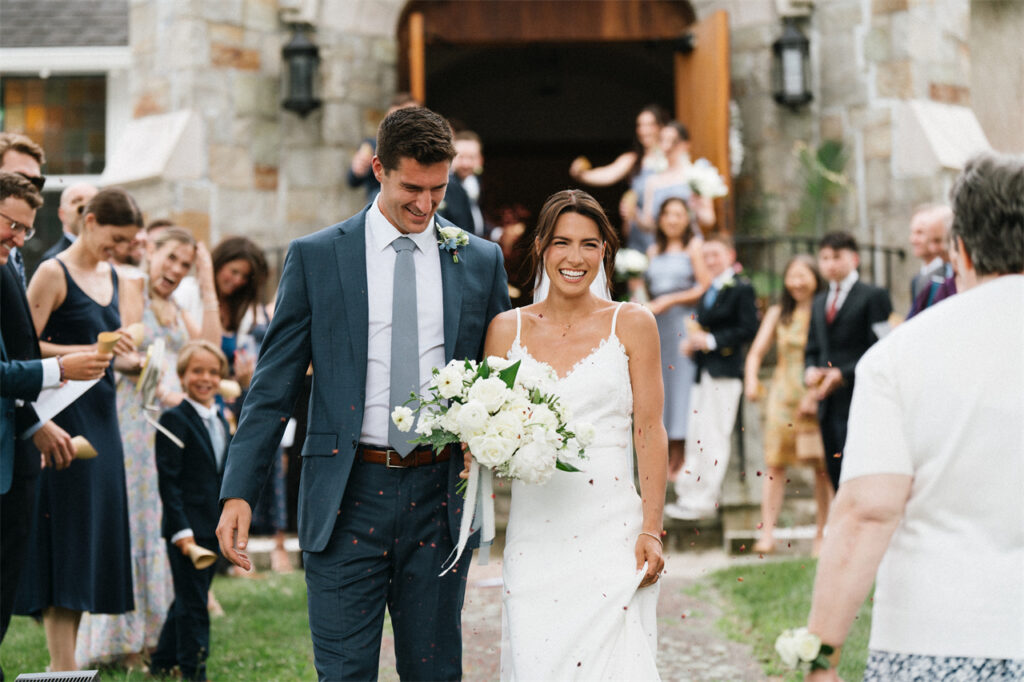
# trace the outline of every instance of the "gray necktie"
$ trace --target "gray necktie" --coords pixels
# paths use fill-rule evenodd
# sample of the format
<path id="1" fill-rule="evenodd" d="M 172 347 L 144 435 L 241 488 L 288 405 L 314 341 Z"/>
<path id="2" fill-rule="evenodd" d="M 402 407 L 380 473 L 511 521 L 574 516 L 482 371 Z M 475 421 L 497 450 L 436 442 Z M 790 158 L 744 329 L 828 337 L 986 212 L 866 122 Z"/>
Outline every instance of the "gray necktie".
<path id="1" fill-rule="evenodd" d="M 414 256 L 415 243 L 409 237 L 399 237 L 390 244 L 396 251 L 393 285 L 390 381 L 390 407 L 405 404 L 412 392 L 419 392 L 419 354 L 417 308 L 416 279 Z M 393 422 L 389 419 L 389 446 L 404 457 L 416 447 L 408 441 L 413 434 L 400 432 Z"/>
<path id="2" fill-rule="evenodd" d="M 25 268 L 23 258 L 20 249 L 14 249 L 11 254 L 11 260 L 13 260 L 14 266 L 20 277 L 23 286 L 27 286 Z"/>
<path id="3" fill-rule="evenodd" d="M 705 295 L 705 299 L 704 304 L 706 309 L 710 310 L 713 306 L 719 292 L 719 287 L 716 285 L 712 285 L 708 290 Z"/>
<path id="4" fill-rule="evenodd" d="M 210 413 L 204 420 L 211 442 L 214 454 L 218 472 L 222 470 L 225 453 L 225 437 L 222 424 L 215 413 Z"/>

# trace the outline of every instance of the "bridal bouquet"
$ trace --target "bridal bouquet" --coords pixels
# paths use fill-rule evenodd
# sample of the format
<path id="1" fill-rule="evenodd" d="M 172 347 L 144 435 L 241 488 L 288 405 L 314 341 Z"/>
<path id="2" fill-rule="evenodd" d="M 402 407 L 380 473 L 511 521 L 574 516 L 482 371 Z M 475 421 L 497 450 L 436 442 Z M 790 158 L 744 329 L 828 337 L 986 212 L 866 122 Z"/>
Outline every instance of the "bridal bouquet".
<path id="1" fill-rule="evenodd" d="M 466 443 L 473 456 L 468 479 L 461 491 L 465 497 L 458 543 L 446 563 L 443 575 L 456 564 L 476 527 L 482 528 L 482 546 L 486 547 L 495 537 L 492 471 L 500 476 L 530 484 L 544 484 L 558 470 L 574 472 L 594 434 L 593 426 L 583 423 L 570 426 L 571 414 L 552 392 L 557 378 L 553 368 L 538 363 L 538 370 L 524 371 L 519 363 L 491 355 L 482 362 L 453 360 L 442 369 L 435 368 L 426 396 L 411 395 L 410 401 L 419 400 L 419 420 L 415 427 L 416 438 L 410 442 L 430 445 L 437 453 L 450 444 Z M 400 431 L 409 432 L 416 421 L 414 411 L 405 404 L 393 408 L 391 418 Z M 481 512 L 478 526 L 474 526 L 474 512 L 478 505 Z"/>
<path id="2" fill-rule="evenodd" d="M 692 190 L 700 196 L 713 199 L 728 195 L 728 188 L 718 171 L 707 159 L 700 158 L 690 168 L 688 172 L 688 181 Z"/>
<path id="3" fill-rule="evenodd" d="M 615 256 L 614 268 L 616 278 L 622 281 L 643 276 L 649 265 L 649 259 L 645 254 L 637 250 L 628 248 L 623 248 L 618 250 Z"/>
<path id="4" fill-rule="evenodd" d="M 520 361 L 514 362 L 491 355 L 482 362 L 454 360 L 442 369 L 434 369 L 427 396 L 412 396 L 411 400 L 420 400 L 419 421 L 414 430 L 419 436 L 410 442 L 430 445 L 437 452 L 452 443 L 466 443 L 477 462 L 504 478 L 520 480 L 532 484 L 544 484 L 556 470 L 579 471 L 576 466 L 593 436 L 593 427 L 587 424 L 569 425 L 570 413 L 551 391 L 557 378 L 550 368 L 543 367 L 535 372 L 521 371 Z M 394 407 L 391 417 L 400 431 L 409 432 L 416 418 L 412 409 L 403 405 Z"/>

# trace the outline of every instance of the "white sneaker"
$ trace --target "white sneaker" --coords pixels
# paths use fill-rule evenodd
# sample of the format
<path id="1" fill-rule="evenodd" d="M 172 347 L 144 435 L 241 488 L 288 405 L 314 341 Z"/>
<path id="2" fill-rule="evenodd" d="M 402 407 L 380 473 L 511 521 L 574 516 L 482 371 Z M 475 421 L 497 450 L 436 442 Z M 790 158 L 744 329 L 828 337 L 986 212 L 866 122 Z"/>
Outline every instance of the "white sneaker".
<path id="1" fill-rule="evenodd" d="M 699 510 L 677 503 L 670 503 L 665 506 L 664 511 L 665 516 L 675 519 L 692 521 L 715 517 L 717 512 L 715 509 L 705 510 Z"/>

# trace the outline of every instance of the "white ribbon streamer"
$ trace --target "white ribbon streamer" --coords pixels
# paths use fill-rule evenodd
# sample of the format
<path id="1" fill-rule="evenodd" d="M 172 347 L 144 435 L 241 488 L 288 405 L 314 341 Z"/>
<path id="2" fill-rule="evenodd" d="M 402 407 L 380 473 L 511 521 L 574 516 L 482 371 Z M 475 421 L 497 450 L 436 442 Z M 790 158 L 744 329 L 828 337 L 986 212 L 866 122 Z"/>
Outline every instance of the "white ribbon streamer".
<path id="1" fill-rule="evenodd" d="M 486 563 L 484 551 L 485 547 L 489 556 L 489 547 L 495 536 L 495 528 L 492 471 L 481 467 L 475 459 L 471 462 L 458 540 L 456 546 L 442 566 L 444 570 L 438 576 L 443 576 L 457 564 L 463 553 L 470 537 L 475 530 L 474 523 L 476 510 L 479 505 L 482 525 L 481 542 L 481 562 Z"/>

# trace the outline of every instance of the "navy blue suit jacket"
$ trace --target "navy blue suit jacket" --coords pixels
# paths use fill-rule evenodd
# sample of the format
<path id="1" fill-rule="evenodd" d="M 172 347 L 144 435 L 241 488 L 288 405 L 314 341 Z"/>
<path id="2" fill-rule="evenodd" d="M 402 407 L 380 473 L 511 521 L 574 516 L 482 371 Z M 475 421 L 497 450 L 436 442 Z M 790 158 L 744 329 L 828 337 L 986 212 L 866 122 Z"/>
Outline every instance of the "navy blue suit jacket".
<path id="1" fill-rule="evenodd" d="M 707 291 L 697 305 L 697 322 L 715 338 L 716 350 L 695 354 L 694 360 L 697 366 L 697 381 L 700 381 L 701 370 L 706 369 L 713 378 L 743 378 L 745 346 L 755 337 L 758 327 L 755 291 L 748 280 L 735 276 L 731 283 L 719 291 L 711 307 L 707 306 Z"/>
<path id="2" fill-rule="evenodd" d="M 369 315 L 368 311 L 365 242 L 367 208 L 346 221 L 292 242 L 286 256 L 273 318 L 263 342 L 255 372 L 228 455 L 220 500 L 242 498 L 254 508 L 302 385 L 308 365 L 312 362 L 313 377 L 298 503 L 298 534 L 303 550 L 321 552 L 329 541 L 360 440 L 365 399 Z M 502 253 L 497 245 L 470 235 L 469 244 L 459 249 L 459 263 L 454 263 L 451 253 L 440 250 L 443 293 L 445 358 L 481 358 L 489 320 L 510 307 Z M 463 459 L 453 456 L 449 468 L 449 499 L 460 500 L 455 489 Z M 462 504 L 447 504 L 453 542 L 457 537 Z M 443 226 L 450 222 L 436 219 Z"/>
<path id="3" fill-rule="evenodd" d="M 167 540 L 180 531 L 190 528 L 196 538 L 214 538 L 220 514 L 219 493 L 223 476 L 218 471 L 212 444 L 205 425 L 193 406 L 183 400 L 179 405 L 164 412 L 159 419 L 159 423 L 184 442 L 185 448 L 179 447 L 158 430 L 156 436 L 155 454 L 159 480 L 159 490 L 163 507 L 162 534 Z M 229 434 L 228 422 L 219 414 L 225 435 Z"/>
<path id="4" fill-rule="evenodd" d="M 17 436 L 15 399 L 31 401 L 37 398 L 41 388 L 43 375 L 41 360 L 25 361 L 9 360 L 2 336 L 0 334 L 0 435 L 0 490 L 0 494 L 5 494 L 11 486 Z"/>
<path id="5" fill-rule="evenodd" d="M 67 237 L 66 233 L 62 232 L 60 238 L 50 247 L 43 254 L 41 261 L 56 257 L 57 255 L 65 250 L 73 244 L 73 241 Z"/>

